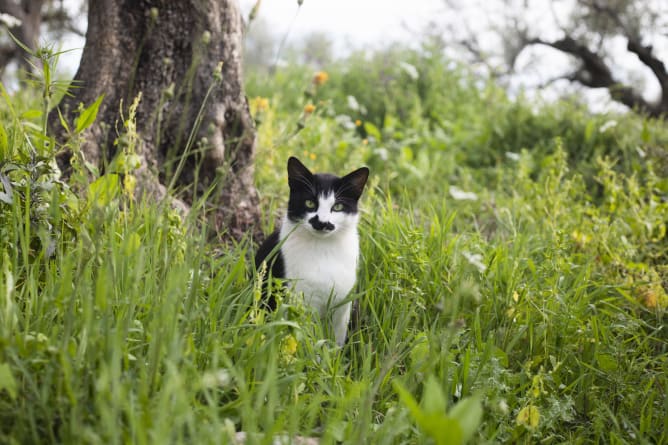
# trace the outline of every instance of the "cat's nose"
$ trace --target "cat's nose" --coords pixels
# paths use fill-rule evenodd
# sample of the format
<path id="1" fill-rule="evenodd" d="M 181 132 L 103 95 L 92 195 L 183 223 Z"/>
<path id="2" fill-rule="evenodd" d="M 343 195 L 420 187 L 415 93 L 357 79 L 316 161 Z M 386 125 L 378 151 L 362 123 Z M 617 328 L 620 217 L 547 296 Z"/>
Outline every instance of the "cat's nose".
<path id="1" fill-rule="evenodd" d="M 320 231 L 330 231 L 334 230 L 334 226 L 332 223 L 328 222 L 321 222 L 318 217 L 317 215 L 316 215 L 309 220 L 309 222 L 315 230 Z"/>

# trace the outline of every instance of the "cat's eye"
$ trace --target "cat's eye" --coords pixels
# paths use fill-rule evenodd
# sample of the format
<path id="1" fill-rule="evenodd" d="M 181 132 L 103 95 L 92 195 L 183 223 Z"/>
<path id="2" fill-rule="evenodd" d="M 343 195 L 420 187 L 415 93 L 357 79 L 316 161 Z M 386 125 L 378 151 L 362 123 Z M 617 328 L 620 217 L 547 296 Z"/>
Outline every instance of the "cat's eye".
<path id="1" fill-rule="evenodd" d="M 333 211 L 338 211 L 336 212 L 342 211 L 344 207 L 342 203 L 335 203 L 333 207 L 332 208 Z"/>
<path id="2" fill-rule="evenodd" d="M 316 205 L 314 201 L 312 200 L 306 200 L 305 203 L 305 207 L 308 209 L 315 209 Z"/>

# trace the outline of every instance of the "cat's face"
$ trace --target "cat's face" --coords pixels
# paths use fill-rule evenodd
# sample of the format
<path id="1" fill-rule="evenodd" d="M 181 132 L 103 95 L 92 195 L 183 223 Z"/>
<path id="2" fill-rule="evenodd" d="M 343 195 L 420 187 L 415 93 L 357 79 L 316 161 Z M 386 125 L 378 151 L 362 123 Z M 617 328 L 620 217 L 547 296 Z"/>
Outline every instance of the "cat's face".
<path id="1" fill-rule="evenodd" d="M 291 157 L 288 161 L 288 180 L 290 188 L 290 194 L 288 206 L 288 219 L 292 222 L 316 236 L 328 237 L 337 232 L 355 226 L 358 220 L 358 209 L 357 205 L 369 175 L 369 168 L 363 167 L 343 177 L 339 177 L 328 174 L 312 174 L 296 157 Z"/>

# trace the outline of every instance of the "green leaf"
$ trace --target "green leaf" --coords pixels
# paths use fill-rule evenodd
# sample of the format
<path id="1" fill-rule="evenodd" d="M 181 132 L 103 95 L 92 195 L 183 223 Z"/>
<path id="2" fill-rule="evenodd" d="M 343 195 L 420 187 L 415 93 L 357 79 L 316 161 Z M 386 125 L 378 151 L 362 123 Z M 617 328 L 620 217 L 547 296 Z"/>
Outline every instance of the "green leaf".
<path id="1" fill-rule="evenodd" d="M 446 401 L 441 386 L 434 376 L 430 375 L 425 383 L 422 403 L 425 413 L 430 414 L 438 413 L 439 414 L 444 415 L 446 410 Z"/>
<path id="2" fill-rule="evenodd" d="M 10 205 L 13 203 L 13 190 L 12 185 L 8 177 L 1 173 L 0 174 L 0 182 L 2 184 L 4 191 L 0 192 L 0 201 L 4 202 Z"/>
<path id="3" fill-rule="evenodd" d="M 600 369 L 605 372 L 615 372 L 618 368 L 618 362 L 612 355 L 604 353 L 596 353 L 596 360 L 598 364 Z"/>
<path id="4" fill-rule="evenodd" d="M 539 408 L 533 405 L 529 405 L 529 406 L 522 408 L 519 412 L 516 418 L 516 425 L 522 425 L 530 429 L 535 429 L 539 425 L 540 421 L 540 413 Z"/>
<path id="5" fill-rule="evenodd" d="M 62 126 L 66 131 L 69 135 L 70 132 L 70 129 L 68 125 L 66 120 L 62 114 L 60 108 L 57 108 L 57 109 L 59 120 Z"/>
<path id="6" fill-rule="evenodd" d="M 482 404 L 479 396 L 473 396 L 461 400 L 449 411 L 448 415 L 457 421 L 462 431 L 462 443 L 469 441 L 474 435 L 481 423 L 483 414 Z"/>
<path id="7" fill-rule="evenodd" d="M 0 390 L 6 390 L 9 395 L 12 399 L 16 399 L 17 388 L 17 384 L 15 379 L 8 364 L 4 363 L 0 365 Z"/>
<path id="8" fill-rule="evenodd" d="M 441 415 L 434 414 L 423 417 L 420 423 L 418 421 L 418 426 L 439 445 L 460 445 L 464 444 L 463 433 L 461 426 L 456 420 L 442 414 Z"/>
<path id="9" fill-rule="evenodd" d="M 40 110 L 32 109 L 33 110 L 28 110 L 24 112 L 21 114 L 21 118 L 27 120 L 35 120 L 39 119 L 42 115 L 42 113 Z"/>
<path id="10" fill-rule="evenodd" d="M 115 174 L 107 174 L 102 176 L 90 184 L 88 196 L 89 203 L 93 204 L 99 207 L 103 207 L 109 204 L 120 195 L 120 182 L 119 175 Z"/>
<path id="11" fill-rule="evenodd" d="M 594 134 L 595 127 L 596 125 L 594 121 L 595 120 L 589 120 L 586 126 L 585 127 L 584 138 L 585 142 L 587 142 L 591 141 L 592 137 Z"/>
<path id="12" fill-rule="evenodd" d="M 646 121 L 643 121 L 643 124 L 641 132 L 641 139 L 644 144 L 648 144 L 650 142 L 651 138 L 651 134 L 650 130 Z"/>
<path id="13" fill-rule="evenodd" d="M 397 380 L 393 380 L 392 384 L 399 397 L 400 401 L 406 406 L 421 431 L 434 440 L 437 445 L 459 445 L 463 444 L 464 433 L 459 421 L 453 418 L 446 416 L 443 411 L 439 412 L 428 413 L 422 410 L 409 391 L 404 388 Z M 438 399 L 443 397 L 443 393 L 435 378 L 432 376 L 428 379 L 425 389 L 425 400 L 423 400 L 423 405 L 427 406 L 431 404 L 433 408 L 444 407 L 445 402 Z M 439 396 L 427 400 L 427 394 L 437 386 Z"/>
<path id="14" fill-rule="evenodd" d="M 91 126 L 94 122 L 97 116 L 98 111 L 101 103 L 105 95 L 100 95 L 94 103 L 82 111 L 75 121 L 75 132 L 80 133 L 87 128 Z"/>
<path id="15" fill-rule="evenodd" d="M 8 140 L 8 136 L 3 124 L 0 121 L 0 159 L 10 159 L 10 150 Z"/>
<path id="16" fill-rule="evenodd" d="M 406 406 L 413 417 L 417 419 L 423 415 L 421 410 L 417 402 L 413 397 L 410 392 L 403 387 L 396 379 L 392 383 L 396 393 L 397 393 L 401 402 Z"/>
<path id="17" fill-rule="evenodd" d="M 366 132 L 368 135 L 373 137 L 378 141 L 382 140 L 381 135 L 381 134 L 379 130 L 375 125 L 370 122 L 365 122 L 364 124 L 364 128 Z"/>

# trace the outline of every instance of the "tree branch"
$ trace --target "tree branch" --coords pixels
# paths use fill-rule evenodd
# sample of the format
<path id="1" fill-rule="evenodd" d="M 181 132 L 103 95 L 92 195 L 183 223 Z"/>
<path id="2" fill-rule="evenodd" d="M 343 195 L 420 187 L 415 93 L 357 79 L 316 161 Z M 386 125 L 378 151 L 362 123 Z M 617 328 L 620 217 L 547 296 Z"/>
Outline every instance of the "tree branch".
<path id="1" fill-rule="evenodd" d="M 42 21 L 51 25 L 54 23 L 59 25 L 59 27 L 65 30 L 77 35 L 81 37 L 85 37 L 85 31 L 78 28 L 74 25 L 74 19 L 62 8 L 58 8 L 56 9 L 50 9 L 42 15 Z"/>
<path id="2" fill-rule="evenodd" d="M 650 68 L 661 85 L 664 95 L 666 95 L 668 91 L 668 71 L 667 71 L 664 63 L 653 55 L 653 47 L 650 45 L 644 46 L 637 40 L 631 39 L 629 36 L 627 45 L 627 49 L 638 56 L 638 57 L 644 64 Z"/>
<path id="3" fill-rule="evenodd" d="M 613 77 L 610 69 L 602 58 L 597 54 L 592 51 L 586 46 L 576 41 L 569 36 L 556 41 L 547 41 L 537 38 L 529 39 L 528 44 L 540 44 L 548 46 L 569 54 L 576 57 L 582 62 L 583 66 L 581 71 L 588 73 L 578 77 L 578 81 L 590 87 L 595 88 L 608 87 L 616 83 Z"/>
<path id="4" fill-rule="evenodd" d="M 566 77 L 570 80 L 578 82 L 585 86 L 593 88 L 607 88 L 612 99 L 640 112 L 653 117 L 658 117 L 667 111 L 662 101 L 658 104 L 652 104 L 646 101 L 637 90 L 614 79 L 610 69 L 603 58 L 569 36 L 556 41 L 546 41 L 539 38 L 534 38 L 527 40 L 527 45 L 539 44 L 551 47 L 575 57 L 582 63 L 581 67 L 572 74 Z M 633 47 L 635 50 L 643 54 L 641 58 L 651 56 L 651 49 Z M 656 66 L 657 70 L 665 75 L 665 67 L 662 62 L 654 58 L 653 62 Z M 662 87 L 667 84 L 662 83 Z"/>

